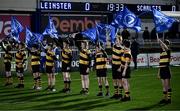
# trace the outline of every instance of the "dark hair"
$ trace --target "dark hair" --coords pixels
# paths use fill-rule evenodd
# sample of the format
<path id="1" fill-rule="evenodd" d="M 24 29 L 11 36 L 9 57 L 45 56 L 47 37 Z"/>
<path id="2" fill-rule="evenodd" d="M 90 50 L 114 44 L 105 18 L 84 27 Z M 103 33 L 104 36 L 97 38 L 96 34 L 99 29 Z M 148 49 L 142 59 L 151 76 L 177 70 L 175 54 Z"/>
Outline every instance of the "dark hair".
<path id="1" fill-rule="evenodd" d="M 33 44 L 32 47 L 36 49 L 40 48 L 39 47 L 38 44 Z"/>
<path id="2" fill-rule="evenodd" d="M 166 45 L 170 45 L 170 41 L 167 39 L 165 39 L 164 42 Z"/>
<path id="3" fill-rule="evenodd" d="M 48 46 L 53 47 L 53 43 L 49 43 Z"/>
<path id="4" fill-rule="evenodd" d="M 13 48 L 9 45 L 7 47 L 8 52 L 9 51 Z"/>
<path id="5" fill-rule="evenodd" d="M 130 48 L 131 44 L 129 40 L 125 40 L 124 42 L 124 46 L 128 48 Z"/>
<path id="6" fill-rule="evenodd" d="M 25 44 L 22 42 L 18 43 L 23 46 L 21 47 L 25 47 Z"/>

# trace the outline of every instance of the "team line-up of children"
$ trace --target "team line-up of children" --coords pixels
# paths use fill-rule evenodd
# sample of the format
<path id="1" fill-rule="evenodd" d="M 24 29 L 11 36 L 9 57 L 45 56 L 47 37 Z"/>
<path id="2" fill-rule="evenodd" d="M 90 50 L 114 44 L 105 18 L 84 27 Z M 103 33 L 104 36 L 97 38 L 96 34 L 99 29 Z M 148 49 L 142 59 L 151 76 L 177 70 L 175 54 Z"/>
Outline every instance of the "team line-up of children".
<path id="1" fill-rule="evenodd" d="M 39 90 L 42 89 L 41 82 L 41 76 L 40 71 L 41 59 L 45 59 L 45 67 L 48 78 L 48 86 L 45 90 L 56 91 L 55 86 L 54 61 L 59 60 L 55 55 L 53 48 L 53 44 L 54 43 L 61 48 L 62 52 L 61 51 L 62 70 L 64 85 L 62 92 L 66 93 L 70 92 L 71 78 L 70 74 L 71 68 L 72 55 L 72 51 L 69 46 L 71 44 L 68 39 L 64 39 L 60 38 L 58 39 L 53 39 L 52 43 L 45 44 L 45 46 L 41 43 L 33 44 L 31 48 L 27 47 L 23 42 L 18 43 L 10 42 L 10 39 L 5 39 L 0 41 L 1 46 L 5 52 L 4 59 L 6 78 L 6 82 L 5 86 L 12 85 L 13 82 L 11 72 L 11 67 L 12 55 L 11 51 L 12 47 L 16 47 L 18 50 L 15 56 L 16 68 L 16 72 L 19 82 L 16 88 L 24 88 L 24 64 L 26 60 L 26 55 L 25 51 L 27 50 L 31 55 L 31 65 L 34 81 L 33 89 Z M 89 45 L 87 40 L 81 40 L 83 34 L 79 33 L 72 34 L 72 38 L 79 51 L 79 70 L 81 78 L 82 90 L 79 92 L 82 94 L 89 94 L 89 75 L 91 64 L 92 54 L 95 59 L 95 64 L 94 64 L 98 81 L 99 89 L 97 96 L 103 96 L 103 86 L 105 86 L 106 90 L 105 96 L 110 96 L 109 85 L 107 75 L 107 59 L 108 57 L 106 51 L 102 47 L 101 43 L 96 43 L 96 48 L 93 54 L 89 49 Z M 112 47 L 112 76 L 114 88 L 114 94 L 111 98 L 119 99 L 122 101 L 131 101 L 130 94 L 130 86 L 129 81 L 131 71 L 130 69 L 130 65 L 132 57 L 130 48 L 131 44 L 129 40 L 123 40 L 121 35 L 117 34 L 115 42 Z M 158 42 L 159 42 L 162 49 L 160 56 L 159 70 L 158 74 L 162 81 L 164 98 L 159 102 L 164 103 L 171 103 L 171 92 L 170 81 L 171 75 L 169 67 L 171 53 L 169 47 L 170 43 L 167 39 L 164 42 L 157 38 Z M 43 58 L 41 58 L 42 54 L 42 50 L 45 53 Z M 124 91 L 124 96 L 123 94 Z"/>

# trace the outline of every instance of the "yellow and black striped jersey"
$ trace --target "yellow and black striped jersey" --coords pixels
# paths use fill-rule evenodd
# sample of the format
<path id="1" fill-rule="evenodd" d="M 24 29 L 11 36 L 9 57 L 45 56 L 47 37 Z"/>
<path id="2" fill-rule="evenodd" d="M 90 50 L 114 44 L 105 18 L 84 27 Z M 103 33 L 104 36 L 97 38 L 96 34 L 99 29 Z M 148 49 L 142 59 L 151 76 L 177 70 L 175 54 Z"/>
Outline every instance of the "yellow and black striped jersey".
<path id="1" fill-rule="evenodd" d="M 166 67 L 170 65 L 171 55 L 171 50 L 170 49 L 166 51 L 162 51 L 160 54 L 160 58 L 159 65 L 161 67 Z"/>
<path id="2" fill-rule="evenodd" d="M 46 57 L 46 66 L 52 66 L 53 68 L 54 64 L 54 60 L 56 60 L 56 57 L 54 52 L 50 50 L 47 50 Z"/>
<path id="3" fill-rule="evenodd" d="M 26 58 L 25 59 L 26 55 L 25 50 L 20 50 L 16 53 L 15 57 L 16 65 L 16 67 L 21 68 L 23 68 L 23 63 L 25 62 Z"/>
<path id="4" fill-rule="evenodd" d="M 12 60 L 12 54 L 9 52 L 10 50 L 9 51 L 7 47 L 9 46 L 10 48 L 10 44 L 6 45 L 6 46 L 5 48 L 3 44 L 5 44 L 3 42 L 1 43 L 0 44 L 2 48 L 5 52 L 4 57 L 4 63 L 11 62 Z"/>
<path id="5" fill-rule="evenodd" d="M 6 52 L 4 56 L 4 63 L 11 62 L 12 60 L 12 54 L 8 52 Z"/>
<path id="6" fill-rule="evenodd" d="M 121 58 L 124 52 L 123 46 L 120 46 L 114 45 L 112 49 L 112 64 L 115 65 L 120 65 L 121 63 Z"/>
<path id="7" fill-rule="evenodd" d="M 97 51 L 99 52 L 96 52 L 95 56 L 95 60 L 96 70 L 101 69 L 107 69 L 107 54 L 106 53 L 102 51 Z"/>
<path id="8" fill-rule="evenodd" d="M 130 65 L 132 57 L 131 52 L 131 50 L 130 49 L 126 49 L 125 48 L 124 53 L 121 58 L 121 65 L 124 66 L 125 66 L 126 63 L 128 63 L 128 67 Z"/>
<path id="9" fill-rule="evenodd" d="M 36 52 L 31 52 L 31 56 L 32 54 L 31 59 L 31 63 L 32 67 L 34 65 L 40 65 L 40 51 L 34 51 Z"/>
<path id="10" fill-rule="evenodd" d="M 86 49 L 82 49 L 80 52 L 79 64 L 82 65 L 90 66 L 91 62 L 91 59 L 90 54 L 91 54 L 90 50 Z"/>
<path id="11" fill-rule="evenodd" d="M 68 49 L 62 49 L 62 62 L 67 64 L 71 63 L 72 57 L 72 50 Z"/>

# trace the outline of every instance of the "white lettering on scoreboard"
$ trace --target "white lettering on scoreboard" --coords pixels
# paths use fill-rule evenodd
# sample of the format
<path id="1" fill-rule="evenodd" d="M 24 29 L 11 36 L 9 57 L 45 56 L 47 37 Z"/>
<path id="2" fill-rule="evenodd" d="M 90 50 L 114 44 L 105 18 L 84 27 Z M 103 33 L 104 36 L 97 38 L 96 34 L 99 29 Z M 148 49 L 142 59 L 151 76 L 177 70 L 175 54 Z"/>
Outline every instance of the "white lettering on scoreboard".
<path id="1" fill-rule="evenodd" d="M 40 8 L 43 9 L 52 10 L 50 9 L 55 9 L 58 10 L 56 9 L 61 10 L 71 10 L 72 8 L 71 3 L 61 2 L 41 2 L 40 4 Z"/>

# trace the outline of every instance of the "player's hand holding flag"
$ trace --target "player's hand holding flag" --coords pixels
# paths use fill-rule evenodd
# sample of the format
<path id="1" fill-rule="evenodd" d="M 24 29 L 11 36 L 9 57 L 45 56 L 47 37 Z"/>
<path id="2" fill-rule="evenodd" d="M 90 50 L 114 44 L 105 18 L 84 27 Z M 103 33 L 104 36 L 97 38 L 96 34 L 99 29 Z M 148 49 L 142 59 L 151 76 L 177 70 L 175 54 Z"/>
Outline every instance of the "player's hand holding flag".
<path id="1" fill-rule="evenodd" d="M 23 31 L 23 27 L 20 23 L 20 21 L 19 23 L 13 15 L 11 18 L 11 33 L 10 34 L 13 39 L 17 42 L 21 42 L 19 40 L 19 33 Z"/>
<path id="2" fill-rule="evenodd" d="M 176 19 L 173 18 L 168 16 L 157 10 L 153 8 L 154 21 L 156 29 L 156 32 L 159 33 L 164 32 L 164 31 L 169 29 L 176 20 Z"/>
<path id="3" fill-rule="evenodd" d="M 51 38 L 54 38 L 58 39 L 58 33 L 56 29 L 53 21 L 51 16 L 49 15 L 48 25 L 47 26 L 43 33 L 43 35 L 50 35 Z"/>
<path id="4" fill-rule="evenodd" d="M 111 25 L 112 25 L 118 28 L 130 28 L 136 30 L 138 33 L 141 29 L 141 20 L 133 13 L 125 7 L 123 11 L 118 13 L 114 20 L 112 21 Z"/>

